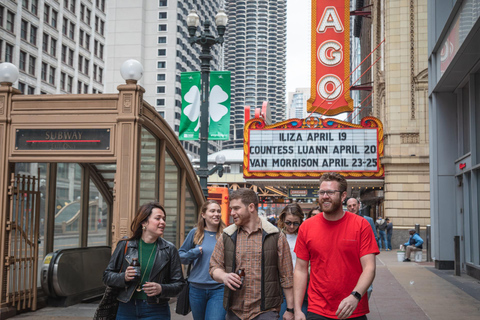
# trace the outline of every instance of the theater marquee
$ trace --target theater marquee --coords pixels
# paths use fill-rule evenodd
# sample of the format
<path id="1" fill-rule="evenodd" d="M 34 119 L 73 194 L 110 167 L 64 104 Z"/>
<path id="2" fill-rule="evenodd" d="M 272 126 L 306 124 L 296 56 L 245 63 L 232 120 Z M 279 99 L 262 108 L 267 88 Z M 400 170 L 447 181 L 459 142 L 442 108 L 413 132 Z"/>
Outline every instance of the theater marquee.
<path id="1" fill-rule="evenodd" d="M 347 177 L 383 177 L 384 172 L 379 158 L 383 155 L 383 128 L 381 123 L 378 119 L 371 117 L 364 118 L 360 126 L 335 119 L 323 119 L 312 117 L 305 120 L 293 119 L 267 126 L 262 118 L 256 118 L 248 121 L 245 128 L 244 163 L 244 177 L 249 178 L 259 178 L 263 177 L 274 178 L 292 178 L 307 177 L 316 178 L 325 172 L 333 171 L 338 172 Z"/>

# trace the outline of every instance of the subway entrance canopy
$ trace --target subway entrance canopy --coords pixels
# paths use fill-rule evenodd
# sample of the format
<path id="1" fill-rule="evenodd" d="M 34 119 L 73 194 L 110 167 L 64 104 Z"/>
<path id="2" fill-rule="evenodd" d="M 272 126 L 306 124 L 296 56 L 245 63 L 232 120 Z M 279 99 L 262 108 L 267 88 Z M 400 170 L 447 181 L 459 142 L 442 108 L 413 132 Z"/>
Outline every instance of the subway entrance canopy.
<path id="1" fill-rule="evenodd" d="M 143 100 L 144 89 L 132 79 L 118 86 L 118 94 L 38 95 L 23 95 L 9 83 L 2 83 L 0 90 L 0 226 L 1 233 L 0 254 L 3 263 L 0 269 L 0 315 L 25 310 L 36 310 L 41 277 L 39 273 L 43 259 L 49 253 L 60 249 L 114 245 L 120 239 L 130 234 L 130 224 L 140 204 L 156 200 L 165 205 L 167 222 L 164 237 L 178 246 L 182 243 L 185 235 L 196 223 L 198 208 L 205 200 L 193 168 L 176 135 L 155 109 Z M 92 270 L 79 264 L 79 280 L 86 275 L 101 284 L 103 270 Z"/>

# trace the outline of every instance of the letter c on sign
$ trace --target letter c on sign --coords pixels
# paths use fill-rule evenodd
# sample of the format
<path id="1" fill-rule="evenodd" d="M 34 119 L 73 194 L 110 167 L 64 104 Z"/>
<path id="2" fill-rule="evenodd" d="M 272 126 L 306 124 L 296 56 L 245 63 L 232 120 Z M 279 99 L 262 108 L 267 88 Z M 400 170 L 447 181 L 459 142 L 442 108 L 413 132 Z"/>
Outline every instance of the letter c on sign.
<path id="1" fill-rule="evenodd" d="M 320 79 L 317 84 L 317 92 L 323 99 L 328 100 L 334 100 L 340 96 L 343 91 L 343 84 L 341 80 L 338 76 L 331 74 L 327 74 Z"/>

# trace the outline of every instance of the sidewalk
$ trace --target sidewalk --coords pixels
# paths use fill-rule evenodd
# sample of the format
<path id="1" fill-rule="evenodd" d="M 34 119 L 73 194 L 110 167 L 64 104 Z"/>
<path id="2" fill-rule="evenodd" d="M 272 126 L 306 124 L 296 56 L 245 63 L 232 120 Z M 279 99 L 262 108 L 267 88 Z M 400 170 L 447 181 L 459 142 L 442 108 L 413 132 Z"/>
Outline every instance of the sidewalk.
<path id="1" fill-rule="evenodd" d="M 373 287 L 373 291 L 370 301 L 370 309 L 369 320 L 405 320 L 409 319 L 422 320 L 430 319 L 435 320 L 451 319 L 466 320 L 480 319 L 480 282 L 464 274 L 460 277 L 453 276 L 453 270 L 437 270 L 433 267 L 433 263 L 398 262 L 396 250 L 387 252 L 383 251 L 377 257 L 377 272 Z M 58 320 L 62 319 L 75 320 L 83 320 L 92 319 L 97 303 L 83 303 L 67 308 L 57 308 L 49 307 L 37 311 L 19 315 L 10 319 Z M 175 304 L 171 304 L 172 320 L 189 320 L 193 319 L 191 315 L 185 316 L 180 316 L 174 313 Z"/>

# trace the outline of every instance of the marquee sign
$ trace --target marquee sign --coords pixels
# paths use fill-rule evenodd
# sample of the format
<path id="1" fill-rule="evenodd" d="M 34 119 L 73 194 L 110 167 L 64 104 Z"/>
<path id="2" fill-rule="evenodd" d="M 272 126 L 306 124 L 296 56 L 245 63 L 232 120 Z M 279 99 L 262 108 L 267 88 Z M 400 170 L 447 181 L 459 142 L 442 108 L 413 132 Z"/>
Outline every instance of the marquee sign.
<path id="1" fill-rule="evenodd" d="M 335 115 L 340 113 L 353 111 L 353 102 L 350 96 L 349 86 L 350 54 L 350 1 L 344 0 L 312 0 L 312 33 L 311 44 L 312 48 L 311 57 L 311 96 L 307 103 L 307 111 L 320 113 L 326 115 Z"/>
<path id="2" fill-rule="evenodd" d="M 298 119 L 292 119 L 272 125 L 266 125 L 263 119 L 259 118 L 252 119 L 246 123 L 244 134 L 244 178 L 318 178 L 325 172 L 334 171 L 351 178 L 370 177 L 383 177 L 384 171 L 380 159 L 383 154 L 383 127 L 380 121 L 373 117 L 367 117 L 358 125 L 334 119 L 323 119 L 313 117 L 302 120 Z"/>

